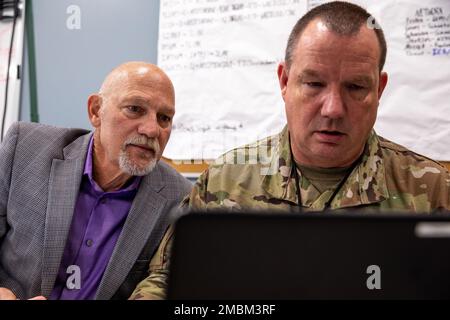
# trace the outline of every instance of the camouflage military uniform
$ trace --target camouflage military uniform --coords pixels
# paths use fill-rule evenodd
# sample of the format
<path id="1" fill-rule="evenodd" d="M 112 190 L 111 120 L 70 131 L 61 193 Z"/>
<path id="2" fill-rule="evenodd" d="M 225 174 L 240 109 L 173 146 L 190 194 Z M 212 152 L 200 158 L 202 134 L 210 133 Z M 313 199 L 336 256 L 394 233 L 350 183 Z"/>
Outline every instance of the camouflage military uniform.
<path id="1" fill-rule="evenodd" d="M 429 212 L 439 209 L 450 209 L 450 174 L 442 165 L 378 136 L 373 131 L 367 141 L 365 150 L 359 162 L 329 205 L 332 210 L 355 208 L 371 211 L 382 211 L 391 210 L 400 211 Z M 281 133 L 231 151 L 220 157 L 199 178 L 189 198 L 185 199 L 185 204 L 192 208 L 206 209 L 227 207 L 236 210 L 249 208 L 254 209 L 290 209 L 298 205 L 296 181 L 293 176 L 288 131 L 286 127 Z M 150 266 L 151 275 L 139 285 L 131 298 L 164 298 L 172 230 L 170 229 Z M 303 209 L 308 211 L 321 210 L 332 195 L 334 190 L 327 190 L 321 194 L 312 184 L 300 175 L 300 192 Z"/>

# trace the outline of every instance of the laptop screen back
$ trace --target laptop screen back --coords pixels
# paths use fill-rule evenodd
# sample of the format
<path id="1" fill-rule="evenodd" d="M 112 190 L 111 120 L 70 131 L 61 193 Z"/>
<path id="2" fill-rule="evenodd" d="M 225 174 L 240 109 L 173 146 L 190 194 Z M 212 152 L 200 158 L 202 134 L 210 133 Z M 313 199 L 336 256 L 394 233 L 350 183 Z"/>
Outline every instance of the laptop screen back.
<path id="1" fill-rule="evenodd" d="M 269 213 L 265 214 L 245 213 L 217 213 L 197 214 L 193 213 L 182 217 L 176 225 L 169 280 L 168 299 L 403 299 L 450 298 L 450 219 L 446 217 L 412 216 L 370 216 L 317 214 L 313 215 Z"/>

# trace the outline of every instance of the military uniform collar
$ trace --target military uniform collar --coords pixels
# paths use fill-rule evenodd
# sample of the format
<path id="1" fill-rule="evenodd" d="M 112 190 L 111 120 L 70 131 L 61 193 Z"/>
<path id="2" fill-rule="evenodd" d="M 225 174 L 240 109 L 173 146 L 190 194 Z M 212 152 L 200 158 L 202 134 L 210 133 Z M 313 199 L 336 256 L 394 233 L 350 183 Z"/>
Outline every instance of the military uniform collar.
<path id="1" fill-rule="evenodd" d="M 380 142 L 373 129 L 369 136 L 364 153 L 360 161 L 342 187 L 331 204 L 331 209 L 350 207 L 361 205 L 366 205 L 383 201 L 389 197 L 386 183 L 384 163 L 380 146 Z M 289 132 L 286 126 L 278 136 L 278 139 L 273 138 L 271 143 L 272 149 L 270 168 L 263 178 L 262 183 L 262 188 L 268 193 L 270 197 L 292 203 L 295 206 L 298 202 L 295 181 L 292 170 L 292 161 L 289 143 Z M 316 207 L 311 209 L 320 209 L 322 208 Z M 319 199 L 325 195 L 325 192 Z"/>

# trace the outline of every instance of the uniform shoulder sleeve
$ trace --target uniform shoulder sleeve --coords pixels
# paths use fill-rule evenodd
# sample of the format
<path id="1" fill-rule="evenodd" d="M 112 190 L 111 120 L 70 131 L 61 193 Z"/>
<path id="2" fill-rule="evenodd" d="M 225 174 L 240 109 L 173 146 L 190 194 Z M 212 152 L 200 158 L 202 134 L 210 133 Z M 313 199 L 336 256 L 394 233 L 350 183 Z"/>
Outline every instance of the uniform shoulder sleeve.
<path id="1" fill-rule="evenodd" d="M 385 139 L 380 139 L 380 143 L 383 153 L 383 158 L 386 170 L 386 178 L 389 192 L 401 196 L 405 199 L 414 204 L 414 208 L 421 211 L 450 210 L 450 173 L 443 165 L 438 162 L 423 155 L 414 152 L 400 145 L 394 143 Z"/>
<path id="2" fill-rule="evenodd" d="M 163 238 L 160 245 L 155 254 L 152 258 L 149 265 L 149 276 L 139 283 L 128 300 L 161 300 L 166 298 L 167 294 L 167 286 L 169 269 L 170 259 L 170 254 L 172 249 L 173 237 L 173 227 L 170 226 Z"/>

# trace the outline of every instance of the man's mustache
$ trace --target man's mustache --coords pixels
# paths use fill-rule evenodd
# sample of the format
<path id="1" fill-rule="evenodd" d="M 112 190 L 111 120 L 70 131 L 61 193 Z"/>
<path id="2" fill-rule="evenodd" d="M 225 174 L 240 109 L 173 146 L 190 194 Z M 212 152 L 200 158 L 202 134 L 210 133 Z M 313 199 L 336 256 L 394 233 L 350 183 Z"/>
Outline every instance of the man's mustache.
<path id="1" fill-rule="evenodd" d="M 127 146 L 131 144 L 132 145 L 137 145 L 143 147 L 145 147 L 154 151 L 156 153 L 154 154 L 159 154 L 160 150 L 160 146 L 158 141 L 154 138 L 149 138 L 145 136 L 141 135 L 137 136 L 134 136 L 127 139 L 124 144 L 123 149 Z"/>

